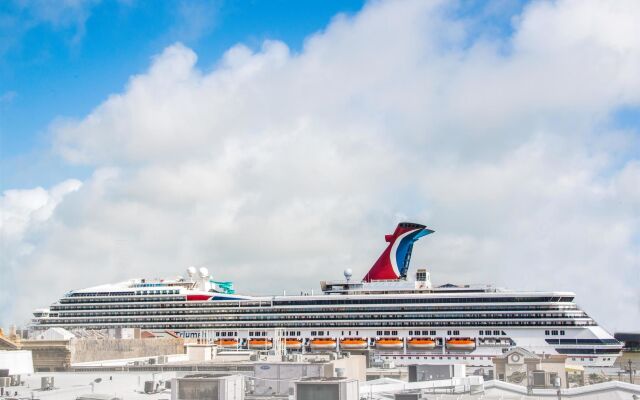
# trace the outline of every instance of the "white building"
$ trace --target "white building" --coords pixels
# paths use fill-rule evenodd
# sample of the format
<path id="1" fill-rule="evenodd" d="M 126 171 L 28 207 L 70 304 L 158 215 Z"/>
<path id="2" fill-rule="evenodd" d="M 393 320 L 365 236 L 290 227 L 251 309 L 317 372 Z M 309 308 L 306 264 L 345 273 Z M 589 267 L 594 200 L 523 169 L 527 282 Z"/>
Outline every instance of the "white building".
<path id="1" fill-rule="evenodd" d="M 12 376 L 19 375 L 28 375 L 34 373 L 32 356 L 32 352 L 29 350 L 13 350 L 9 351 L 0 351 L 0 370 L 8 370 L 8 375 Z"/>
<path id="2" fill-rule="evenodd" d="M 38 334 L 36 338 L 38 340 L 65 341 L 75 338 L 75 335 L 67 330 L 66 329 L 54 327 L 55 328 L 50 328 L 41 333 Z"/>

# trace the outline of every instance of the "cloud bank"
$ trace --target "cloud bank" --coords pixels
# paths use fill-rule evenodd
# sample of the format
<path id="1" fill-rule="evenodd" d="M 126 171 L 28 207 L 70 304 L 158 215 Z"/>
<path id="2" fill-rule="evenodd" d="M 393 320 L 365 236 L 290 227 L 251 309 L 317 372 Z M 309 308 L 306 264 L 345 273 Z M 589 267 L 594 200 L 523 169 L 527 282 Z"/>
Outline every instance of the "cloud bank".
<path id="1" fill-rule="evenodd" d="M 47 305 L 70 289 L 139 276 L 178 275 L 187 265 L 208 266 L 217 278 L 235 280 L 240 292 L 274 293 L 316 288 L 318 280 L 338 278 L 347 266 L 363 276 L 384 246 L 383 237 L 400 219 L 426 223 L 437 231 L 414 248 L 413 265 L 428 265 L 436 283 L 492 283 L 519 289 L 575 290 L 578 303 L 609 330 L 636 329 L 640 314 L 640 212 L 640 131 L 618 124 L 617 112 L 640 108 L 640 2 L 570 1 L 533 2 L 512 19 L 512 32 L 506 37 L 482 30 L 473 16 L 461 16 L 450 2 L 372 2 L 354 17 L 339 15 L 324 30 L 309 37 L 300 53 L 292 53 L 284 42 L 266 41 L 259 50 L 236 45 L 209 69 L 198 65 L 196 53 L 178 42 L 155 57 L 146 73 L 131 77 L 124 91 L 112 95 L 83 119 L 56 123 L 52 128 L 55 150 L 69 162 L 95 167 L 95 174 L 85 182 L 68 181 L 54 188 L 4 192 L 2 202 L 4 243 L 10 243 L 4 252 L 1 322 L 25 320 L 31 308 Z"/>

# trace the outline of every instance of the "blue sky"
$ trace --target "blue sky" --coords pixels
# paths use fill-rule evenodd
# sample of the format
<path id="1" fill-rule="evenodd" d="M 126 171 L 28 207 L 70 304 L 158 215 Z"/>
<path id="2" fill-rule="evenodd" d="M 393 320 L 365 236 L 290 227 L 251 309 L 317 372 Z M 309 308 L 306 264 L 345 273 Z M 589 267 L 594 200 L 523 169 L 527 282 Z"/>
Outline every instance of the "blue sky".
<path id="1" fill-rule="evenodd" d="M 57 118 L 82 118 L 110 94 L 122 91 L 130 76 L 147 70 L 151 57 L 178 40 L 198 52 L 198 66 L 206 70 L 212 67 L 223 52 L 238 42 L 258 48 L 264 39 L 283 40 L 294 51 L 298 51 L 308 35 L 324 28 L 337 13 L 353 14 L 363 7 L 364 0 L 317 0 L 305 1 L 279 0 L 225 1 L 219 0 L 173 1 L 86 1 L 79 12 L 67 10 L 71 17 L 37 10 L 43 2 L 22 2 L 9 0 L 0 3 L 2 35 L 0 39 L 0 114 L 0 166 L 4 171 L 0 176 L 0 189 L 52 184 L 66 174 L 85 176 L 90 171 L 65 164 L 49 151 L 50 143 L 46 128 Z M 49 3 L 62 5 L 63 1 Z"/>

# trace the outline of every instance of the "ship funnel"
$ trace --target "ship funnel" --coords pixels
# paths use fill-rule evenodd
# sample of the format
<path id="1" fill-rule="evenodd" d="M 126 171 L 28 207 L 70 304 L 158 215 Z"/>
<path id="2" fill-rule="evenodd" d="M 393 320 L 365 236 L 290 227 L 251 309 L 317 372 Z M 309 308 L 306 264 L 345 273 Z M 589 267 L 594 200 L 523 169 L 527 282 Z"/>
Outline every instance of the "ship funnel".
<path id="1" fill-rule="evenodd" d="M 397 280 L 405 277 L 408 269 L 411 257 L 413 244 L 420 238 L 434 232 L 434 231 L 421 224 L 404 222 L 399 223 L 393 234 L 385 235 L 385 239 L 388 243 L 386 248 L 372 267 L 362 280 L 368 282 L 376 280 Z"/>

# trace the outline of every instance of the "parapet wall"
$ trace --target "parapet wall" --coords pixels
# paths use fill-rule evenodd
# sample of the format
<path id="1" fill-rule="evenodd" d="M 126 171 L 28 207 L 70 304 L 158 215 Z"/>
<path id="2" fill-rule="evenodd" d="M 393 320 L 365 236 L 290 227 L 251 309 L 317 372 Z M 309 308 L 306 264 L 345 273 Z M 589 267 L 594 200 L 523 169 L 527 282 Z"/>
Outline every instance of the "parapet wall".
<path id="1" fill-rule="evenodd" d="M 70 366 L 71 360 L 71 354 L 69 346 L 69 341 L 53 340 L 26 340 L 21 343 L 22 350 L 31 350 L 34 370 L 37 372 L 48 371 L 64 371 Z"/>
<path id="2" fill-rule="evenodd" d="M 76 339 L 72 340 L 70 345 L 71 351 L 71 363 L 76 363 L 115 359 L 132 358 L 173 354 L 184 353 L 184 341 L 180 338 L 157 338 L 155 339 Z"/>

